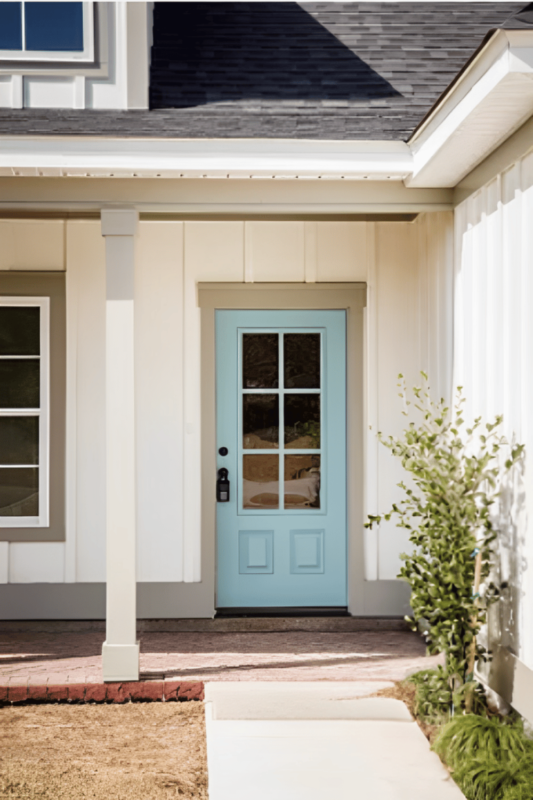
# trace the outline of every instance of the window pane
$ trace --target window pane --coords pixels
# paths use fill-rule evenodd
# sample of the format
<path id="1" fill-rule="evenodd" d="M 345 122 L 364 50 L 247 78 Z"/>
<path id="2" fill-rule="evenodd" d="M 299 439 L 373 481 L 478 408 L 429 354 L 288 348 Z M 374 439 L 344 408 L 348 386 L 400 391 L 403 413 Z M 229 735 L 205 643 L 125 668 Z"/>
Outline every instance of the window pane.
<path id="1" fill-rule="evenodd" d="M 40 307 L 0 306 L 0 355 L 40 355 Z"/>
<path id="2" fill-rule="evenodd" d="M 0 2 L 0 49 L 15 50 L 22 50 L 22 31 L 21 2 Z"/>
<path id="3" fill-rule="evenodd" d="M 0 464 L 33 465 L 38 465 L 39 417 L 0 417 Z"/>
<path id="4" fill-rule="evenodd" d="M 289 449 L 320 449 L 320 394 L 285 394 L 284 402 L 285 447 Z"/>
<path id="5" fill-rule="evenodd" d="M 284 379 L 286 388 L 320 388 L 320 334 L 284 334 Z"/>
<path id="6" fill-rule="evenodd" d="M 279 353 L 278 348 L 278 334 L 243 334 L 243 388 L 277 388 L 279 383 L 278 370 Z"/>
<path id="7" fill-rule="evenodd" d="M 25 2 L 25 17 L 26 49 L 44 51 L 83 51 L 83 2 Z"/>
<path id="8" fill-rule="evenodd" d="M 284 509 L 320 508 L 320 455 L 291 455 L 285 456 L 284 473 Z"/>
<path id="9" fill-rule="evenodd" d="M 38 516 L 39 512 L 38 491 L 38 468 L 24 468 L 20 469 L 0 468 L 0 516 L 4 517 L 15 516 Z"/>
<path id="10" fill-rule="evenodd" d="M 277 394 L 243 394 L 243 449 L 274 449 L 279 447 L 279 399 Z"/>
<path id="11" fill-rule="evenodd" d="M 0 408 L 40 408 L 40 389 L 39 385 L 40 365 L 39 360 L 30 360 L 0 359 Z"/>
<path id="12" fill-rule="evenodd" d="M 279 508 L 279 466 L 278 455 L 257 455 L 243 455 L 243 508 L 248 509 L 268 509 Z"/>

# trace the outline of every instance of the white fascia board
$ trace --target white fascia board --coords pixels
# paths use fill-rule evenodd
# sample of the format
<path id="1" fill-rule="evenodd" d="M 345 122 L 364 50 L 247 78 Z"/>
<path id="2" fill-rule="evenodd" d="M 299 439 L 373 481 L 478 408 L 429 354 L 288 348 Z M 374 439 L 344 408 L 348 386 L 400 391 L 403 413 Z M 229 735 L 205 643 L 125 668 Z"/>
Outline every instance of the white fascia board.
<path id="1" fill-rule="evenodd" d="M 403 180 L 411 173 L 412 156 L 408 145 L 402 142 L 355 142 L 284 140 L 236 140 L 117 139 L 89 137 L 24 137 L 0 137 L 0 176 L 30 176 L 147 177 L 277 178 L 305 178 Z"/>
<path id="2" fill-rule="evenodd" d="M 533 112 L 533 31 L 507 31 L 499 30 L 489 41 L 411 139 L 409 143 L 414 159 L 412 175 L 405 180 L 408 187 L 453 187 L 517 129 Z"/>

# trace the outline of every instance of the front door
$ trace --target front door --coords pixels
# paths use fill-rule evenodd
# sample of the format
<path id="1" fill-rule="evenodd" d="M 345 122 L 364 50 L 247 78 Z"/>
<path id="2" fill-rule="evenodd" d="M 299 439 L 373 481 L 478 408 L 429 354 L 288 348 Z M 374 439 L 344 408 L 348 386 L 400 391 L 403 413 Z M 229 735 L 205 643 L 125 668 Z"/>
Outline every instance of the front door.
<path id="1" fill-rule="evenodd" d="M 220 310 L 216 312 L 217 467 L 228 470 L 229 502 L 221 490 L 217 503 L 217 608 L 299 607 L 343 607 L 347 606 L 346 509 L 346 320 L 344 311 L 277 310 Z"/>

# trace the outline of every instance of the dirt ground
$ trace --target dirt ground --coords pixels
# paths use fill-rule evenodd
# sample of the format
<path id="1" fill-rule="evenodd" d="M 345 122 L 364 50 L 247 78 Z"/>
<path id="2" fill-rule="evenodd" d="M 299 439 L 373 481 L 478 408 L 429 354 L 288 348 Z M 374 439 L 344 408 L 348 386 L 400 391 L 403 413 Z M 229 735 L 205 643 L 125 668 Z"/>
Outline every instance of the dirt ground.
<path id="1" fill-rule="evenodd" d="M 21 800 L 165 800 L 171 798 L 207 800 L 207 764 L 204 707 L 200 702 L 179 703 L 133 703 L 122 705 L 53 705 L 11 706 L 0 708 L 0 797 Z"/>

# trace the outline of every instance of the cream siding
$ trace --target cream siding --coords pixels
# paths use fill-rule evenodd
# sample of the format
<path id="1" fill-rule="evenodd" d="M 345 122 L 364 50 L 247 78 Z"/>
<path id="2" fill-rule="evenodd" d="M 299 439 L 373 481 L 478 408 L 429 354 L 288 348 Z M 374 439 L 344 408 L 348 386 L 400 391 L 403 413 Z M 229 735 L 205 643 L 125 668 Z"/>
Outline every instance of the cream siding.
<path id="1" fill-rule="evenodd" d="M 533 440 L 533 373 L 531 367 L 533 355 L 533 281 L 531 275 L 533 248 L 533 153 L 516 162 L 457 207 L 455 217 L 456 234 L 455 383 L 464 386 L 469 421 L 479 414 L 488 420 L 503 412 L 505 433 L 509 440 L 525 443 L 527 458 L 524 474 L 517 473 L 513 484 L 506 487 L 499 524 L 501 532 L 499 546 L 501 578 L 510 584 L 502 603 L 495 607 L 491 622 L 492 641 L 510 648 L 527 667 L 533 668 L 533 537 L 528 521 L 533 510 L 533 472 L 529 463 Z M 499 655 L 491 671 L 498 672 Z"/>
<path id="2" fill-rule="evenodd" d="M 201 461 L 200 420 L 200 312 L 197 301 L 197 285 L 201 282 L 368 282 L 366 391 L 367 415 L 373 427 L 367 436 L 366 469 L 367 510 L 386 510 L 397 496 L 398 468 L 387 452 L 376 444 L 375 431 L 398 432 L 404 424 L 395 379 L 400 370 L 412 384 L 422 368 L 429 370 L 439 394 L 448 393 L 451 381 L 452 215 L 448 212 L 420 215 L 415 222 L 218 222 L 140 221 L 136 247 L 136 379 L 138 580 L 142 582 L 200 581 Z M 55 243 L 55 269 L 67 268 L 67 477 L 67 539 L 64 545 L 54 545 L 54 580 L 97 583 L 105 581 L 105 425 L 104 421 L 105 285 L 105 251 L 99 221 L 2 221 L 0 231 L 10 239 L 16 226 L 29 225 L 27 237 Z M 368 579 L 393 580 L 399 568 L 398 554 L 407 544 L 399 530 L 389 525 L 365 537 L 365 570 Z M 8 580 L 48 580 L 50 564 L 42 559 L 42 547 L 27 543 L 23 549 L 26 573 L 20 557 Z M 39 248 L 28 243 L 27 270 L 39 266 Z M 66 242 L 66 255 L 57 243 L 59 229 Z"/>

